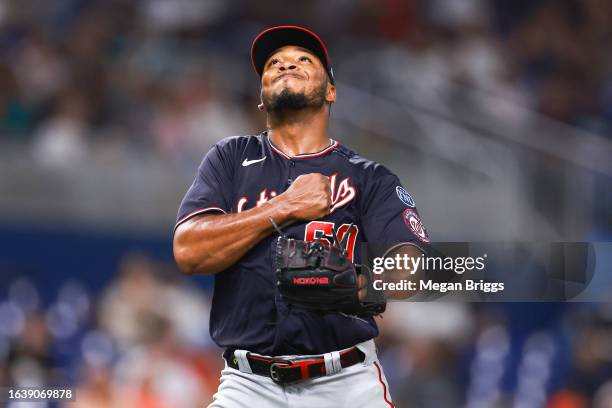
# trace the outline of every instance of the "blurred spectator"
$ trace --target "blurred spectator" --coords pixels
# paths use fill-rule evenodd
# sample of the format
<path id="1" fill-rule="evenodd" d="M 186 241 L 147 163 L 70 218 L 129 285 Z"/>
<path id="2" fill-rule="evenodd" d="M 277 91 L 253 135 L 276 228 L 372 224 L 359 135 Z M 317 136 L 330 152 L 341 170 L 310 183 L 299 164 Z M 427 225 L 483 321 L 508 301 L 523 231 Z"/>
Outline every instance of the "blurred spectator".
<path id="1" fill-rule="evenodd" d="M 23 40 L 21 45 L 12 61 L 12 67 L 20 87 L 19 93 L 31 104 L 40 105 L 47 102 L 55 95 L 60 92 L 68 86 L 69 68 L 66 61 L 58 50 L 57 44 L 53 44 L 49 34 L 38 28 L 31 27 Z"/>
<path id="2" fill-rule="evenodd" d="M 578 329 L 576 335 L 573 353 L 573 366 L 572 375 L 569 382 L 569 388 L 574 390 L 589 398 L 594 396 L 601 390 L 601 401 L 609 399 L 609 392 L 605 392 L 602 387 L 604 383 L 612 377 L 612 322 L 609 305 L 593 305 L 588 309 L 584 308 L 574 313 L 569 317 Z"/>
<path id="3" fill-rule="evenodd" d="M 196 73 L 177 80 L 173 87 L 168 89 L 166 94 L 161 98 L 159 113 L 153 125 L 153 132 L 155 136 L 159 152 L 165 157 L 179 157 L 192 154 L 199 156 L 222 138 L 233 135 L 249 134 L 253 131 L 245 114 L 226 101 L 227 96 L 221 95 L 215 85 L 202 73 Z"/>
<path id="4" fill-rule="evenodd" d="M 468 309 L 460 305 L 448 303 L 405 303 L 397 302 L 390 305 L 383 319 L 379 322 L 382 334 L 377 340 L 380 351 L 380 359 L 385 368 L 390 387 L 393 391 L 394 402 L 401 407 L 429 407 L 448 408 L 460 406 L 463 399 L 461 390 L 458 386 L 459 370 L 459 352 L 473 331 L 472 317 Z"/>
<path id="5" fill-rule="evenodd" d="M 34 119 L 33 117 L 34 113 L 31 108 L 19 94 L 18 84 L 12 69 L 6 64 L 0 63 L 0 135 L 23 138 L 27 137 L 32 128 Z"/>
<path id="6" fill-rule="evenodd" d="M 155 315 L 167 306 L 159 300 L 160 288 L 155 276 L 154 265 L 151 260 L 141 254 L 130 254 L 123 259 L 120 266 L 118 281 L 110 285 L 102 296 L 100 307 L 100 325 L 109 332 L 117 342 L 121 349 L 126 349 L 142 341 L 146 333 L 146 319 L 151 315 Z"/>
<path id="7" fill-rule="evenodd" d="M 78 397 L 78 404 L 79 408 L 129 408 L 131 401 L 123 398 L 114 390 L 114 379 L 110 367 L 105 367 L 85 366 L 80 374 L 82 379 L 75 389 L 75 392 Z M 74 407 L 74 402 L 68 402 L 61 405 L 67 408 Z"/>
<path id="8" fill-rule="evenodd" d="M 586 408 L 589 406 L 587 400 L 584 396 L 579 393 L 573 391 L 565 390 L 553 395 L 550 399 L 546 407 L 549 408 Z"/>
<path id="9" fill-rule="evenodd" d="M 186 29 L 194 26 L 207 25 L 213 24 L 227 13 L 230 3 L 225 1 L 215 0 L 203 2 L 195 0 L 179 0 L 171 3 L 161 0 L 148 0 L 144 2 L 143 13 L 152 28 L 159 31 L 168 31 Z"/>
<path id="10" fill-rule="evenodd" d="M 118 280 L 110 285 L 103 295 L 100 306 L 100 325 L 111 334 L 123 351 L 141 343 L 148 333 L 150 319 L 162 318 L 167 320 L 172 326 L 174 334 L 184 346 L 198 347 L 209 344 L 208 327 L 209 310 L 208 301 L 201 293 L 195 291 L 175 280 L 161 281 L 158 267 L 151 259 L 141 254 L 128 254 L 122 261 Z"/>
<path id="11" fill-rule="evenodd" d="M 150 316 L 147 323 L 147 339 L 138 347 L 131 350 L 118 362 L 116 376 L 119 394 L 128 395 L 132 402 L 131 406 L 135 408 L 161 407 L 183 407 L 188 408 L 201 406 L 203 402 L 210 399 L 215 389 L 210 389 L 206 379 L 201 377 L 194 364 L 191 353 L 180 347 L 169 321 L 157 316 Z"/>
<path id="12" fill-rule="evenodd" d="M 612 408 L 612 381 L 608 381 L 599 388 L 595 394 L 593 408 Z"/>
<path id="13" fill-rule="evenodd" d="M 50 384 L 61 384 L 65 379 L 50 350 L 51 342 L 44 318 L 39 313 L 32 313 L 27 316 L 22 330 L 13 341 L 6 359 L 8 376 L 6 384 L 18 387 L 41 387 Z"/>
<path id="14" fill-rule="evenodd" d="M 47 167 L 67 170 L 85 161 L 88 155 L 88 142 L 87 107 L 80 93 L 76 90 L 71 90 L 61 95 L 56 112 L 37 130 L 33 148 L 34 157 L 38 162 Z"/>

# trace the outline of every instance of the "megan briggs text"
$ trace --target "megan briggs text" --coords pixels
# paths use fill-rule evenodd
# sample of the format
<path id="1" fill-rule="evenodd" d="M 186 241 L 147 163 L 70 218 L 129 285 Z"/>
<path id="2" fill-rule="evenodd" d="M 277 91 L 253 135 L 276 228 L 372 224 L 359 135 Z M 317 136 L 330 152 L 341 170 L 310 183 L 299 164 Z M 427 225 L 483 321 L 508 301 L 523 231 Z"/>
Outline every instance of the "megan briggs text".
<path id="1" fill-rule="evenodd" d="M 445 293 L 451 291 L 478 291 L 492 293 L 504 290 L 504 282 L 486 282 L 482 279 L 478 281 L 467 279 L 462 282 L 435 282 L 431 280 L 421 280 L 417 282 L 406 280 L 401 280 L 397 282 L 384 282 L 381 280 L 374 280 L 372 284 L 375 290 L 394 291 L 413 291 L 417 290 L 428 291 L 436 291 L 441 293 Z"/>

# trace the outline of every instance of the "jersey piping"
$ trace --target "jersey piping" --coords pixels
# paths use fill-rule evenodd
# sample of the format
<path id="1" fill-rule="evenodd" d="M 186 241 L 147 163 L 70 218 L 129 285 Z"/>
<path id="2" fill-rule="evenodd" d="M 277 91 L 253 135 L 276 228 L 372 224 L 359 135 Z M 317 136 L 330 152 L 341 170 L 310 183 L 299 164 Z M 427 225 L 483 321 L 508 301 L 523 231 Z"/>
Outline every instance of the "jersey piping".
<path id="1" fill-rule="evenodd" d="M 319 152 L 302 154 L 292 156 L 285 153 L 273 144 L 266 134 L 264 134 L 265 139 L 267 140 L 272 150 L 276 153 L 289 160 L 296 159 L 303 159 L 319 157 L 331 151 L 336 148 L 339 144 L 336 140 L 330 139 L 332 143 L 328 146 Z"/>
<path id="2" fill-rule="evenodd" d="M 219 207 L 213 207 L 207 207 L 195 210 L 185 216 L 177 221 L 174 228 L 174 231 L 176 231 L 176 228 L 181 224 L 194 216 L 209 212 L 221 212 L 222 214 L 226 214 L 226 211 Z"/>

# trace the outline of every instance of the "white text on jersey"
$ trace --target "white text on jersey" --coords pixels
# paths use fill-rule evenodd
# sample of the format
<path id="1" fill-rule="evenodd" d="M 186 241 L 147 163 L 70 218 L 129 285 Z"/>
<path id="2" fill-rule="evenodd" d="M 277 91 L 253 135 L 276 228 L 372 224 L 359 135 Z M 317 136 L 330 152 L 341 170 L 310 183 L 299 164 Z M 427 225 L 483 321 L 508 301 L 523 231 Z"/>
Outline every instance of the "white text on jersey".
<path id="1" fill-rule="evenodd" d="M 345 205 L 355 198 L 356 194 L 355 188 L 349 184 L 350 178 L 347 177 L 340 182 L 337 181 L 337 174 L 334 174 L 330 176 L 329 175 L 332 199 L 330 213 Z M 267 188 L 260 191 L 256 205 L 258 207 L 277 195 L 277 192 L 272 190 L 268 192 Z M 237 212 L 239 213 L 243 211 L 248 201 L 248 198 L 243 196 L 238 200 L 237 207 Z"/>

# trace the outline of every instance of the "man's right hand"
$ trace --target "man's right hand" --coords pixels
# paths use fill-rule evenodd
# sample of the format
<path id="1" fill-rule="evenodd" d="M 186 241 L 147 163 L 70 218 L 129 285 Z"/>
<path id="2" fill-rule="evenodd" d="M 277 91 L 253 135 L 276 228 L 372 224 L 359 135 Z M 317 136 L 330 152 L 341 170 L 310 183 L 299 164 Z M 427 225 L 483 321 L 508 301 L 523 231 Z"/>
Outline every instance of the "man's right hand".
<path id="1" fill-rule="evenodd" d="M 298 176 L 288 189 L 278 197 L 284 199 L 289 207 L 290 216 L 294 219 L 305 220 L 314 220 L 319 219 L 329 214 L 332 200 L 330 182 L 328 177 L 318 173 L 311 173 Z"/>
<path id="2" fill-rule="evenodd" d="M 321 174 L 314 173 L 299 176 L 285 192 L 271 199 L 268 205 L 256 206 L 240 213 L 203 215 L 191 218 L 177 227 L 174 237 L 174 256 L 181 270 L 189 274 L 213 274 L 225 270 L 236 262 L 261 240 L 273 232 L 270 217 L 281 225 L 297 220 L 317 220 L 329 214 L 331 203 L 331 190 L 329 178 Z"/>

